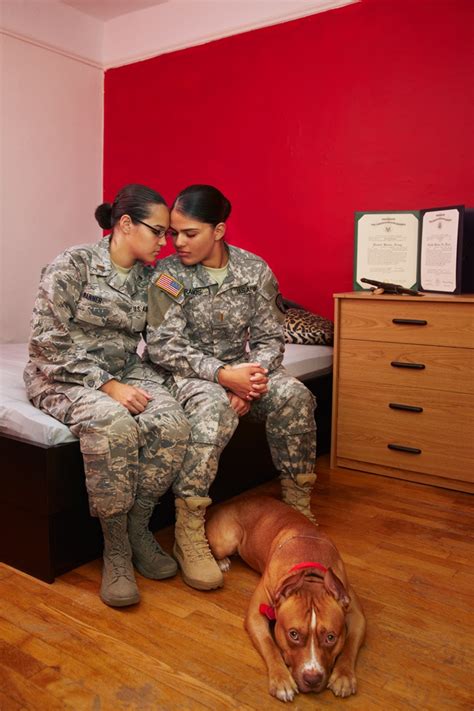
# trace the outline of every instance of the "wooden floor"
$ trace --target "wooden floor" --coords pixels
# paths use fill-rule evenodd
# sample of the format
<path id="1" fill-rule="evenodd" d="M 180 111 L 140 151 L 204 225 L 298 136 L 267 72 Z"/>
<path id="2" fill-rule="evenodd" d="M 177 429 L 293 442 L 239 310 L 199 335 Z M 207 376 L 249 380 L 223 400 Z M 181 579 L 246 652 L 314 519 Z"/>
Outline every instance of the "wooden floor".
<path id="1" fill-rule="evenodd" d="M 0 564 L 0 711 L 23 709 L 45 710 L 64 709 L 100 711 L 107 709 L 165 710 L 170 709 L 282 709 L 282 703 L 269 696 L 263 663 L 251 645 L 242 624 L 247 602 L 258 577 L 236 558 L 225 580 L 224 589 L 202 594 L 184 585 L 180 578 L 158 583 L 137 576 L 142 598 L 140 605 L 124 610 L 109 609 L 99 600 L 100 561 L 95 561 L 59 578 L 51 586 Z M 370 711 L 474 709 L 474 685 L 472 667 L 474 657 L 473 612 L 474 573 L 472 567 L 473 499 L 470 495 L 361 473 L 329 469 L 327 458 L 319 460 L 319 481 L 312 505 L 324 529 L 330 533 L 341 551 L 353 585 L 362 600 L 368 621 L 368 635 L 358 663 L 359 694 L 345 700 L 336 699 L 328 689 L 317 696 L 300 694 L 288 708 L 301 709 L 325 708 Z M 172 529 L 158 536 L 169 551 L 172 541 Z M 273 483 L 260 488 L 269 494 L 278 491 Z"/>

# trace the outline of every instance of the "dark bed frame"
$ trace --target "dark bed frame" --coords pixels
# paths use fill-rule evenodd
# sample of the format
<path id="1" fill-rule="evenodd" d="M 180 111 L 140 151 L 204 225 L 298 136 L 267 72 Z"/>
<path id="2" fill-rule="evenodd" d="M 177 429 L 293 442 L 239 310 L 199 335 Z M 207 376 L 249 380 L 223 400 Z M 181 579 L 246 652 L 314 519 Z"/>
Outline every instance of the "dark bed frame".
<path id="1" fill-rule="evenodd" d="M 0 561 L 49 583 L 53 582 L 55 577 L 100 556 L 102 551 L 102 536 L 98 520 L 90 516 L 85 485 L 82 456 L 77 442 L 48 447 L 1 435 L 0 448 L 2 467 L 0 494 Z M 243 418 L 221 457 L 217 476 L 210 492 L 213 501 L 217 503 L 274 478 L 276 474 L 266 440 L 264 426 Z M 318 431 L 318 456 L 328 452 L 330 447 L 332 375 L 327 374 L 304 381 L 317 398 L 316 420 Z M 157 507 L 151 520 L 151 527 L 154 531 L 174 523 L 174 503 L 172 495 L 169 491 Z"/>

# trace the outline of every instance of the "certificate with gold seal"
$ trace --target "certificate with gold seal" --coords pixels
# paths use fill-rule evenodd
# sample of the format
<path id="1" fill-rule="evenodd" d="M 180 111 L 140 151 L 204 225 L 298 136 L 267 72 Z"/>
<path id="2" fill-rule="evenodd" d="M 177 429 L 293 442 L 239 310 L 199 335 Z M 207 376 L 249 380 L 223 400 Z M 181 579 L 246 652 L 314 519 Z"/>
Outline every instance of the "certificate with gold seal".
<path id="1" fill-rule="evenodd" d="M 376 211 L 372 212 L 355 212 L 354 290 L 360 290 L 369 288 L 361 281 L 363 277 L 380 281 L 395 283 L 407 288 L 418 289 L 419 223 L 420 218 L 419 211 L 401 211 L 385 212 Z"/>

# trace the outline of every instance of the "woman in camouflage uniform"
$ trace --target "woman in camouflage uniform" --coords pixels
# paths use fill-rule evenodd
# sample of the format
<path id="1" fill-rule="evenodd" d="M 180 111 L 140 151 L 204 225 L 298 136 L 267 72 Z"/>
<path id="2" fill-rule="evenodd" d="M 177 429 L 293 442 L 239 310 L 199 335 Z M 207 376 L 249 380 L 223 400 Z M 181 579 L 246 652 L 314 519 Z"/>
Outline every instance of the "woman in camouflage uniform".
<path id="1" fill-rule="evenodd" d="M 155 260 L 165 239 L 169 224 L 169 212 L 162 196 L 143 185 L 128 185 L 119 192 L 112 205 L 105 202 L 97 208 L 95 215 L 100 227 L 113 231 L 95 244 L 67 248 L 43 272 L 33 314 L 28 363 L 25 370 L 26 390 L 34 405 L 67 425 L 79 439 L 83 457 L 91 514 L 99 517 L 104 536 L 104 561 L 100 596 L 107 605 L 124 606 L 140 601 L 132 565 L 144 576 L 158 580 L 174 575 L 177 570 L 176 562 L 162 551 L 148 528 L 149 519 L 160 496 L 168 489 L 181 467 L 189 435 L 189 427 L 181 407 L 161 384 L 162 380 L 150 365 L 143 363 L 135 350 L 145 327 L 150 269 L 143 264 Z"/>
<path id="2" fill-rule="evenodd" d="M 216 474 L 220 454 L 235 430 L 239 417 L 246 414 L 266 422 L 266 431 L 274 463 L 280 474 L 284 500 L 311 517 L 310 495 L 315 479 L 316 438 L 313 395 L 302 383 L 289 375 L 281 365 L 284 351 L 284 313 L 276 279 L 267 264 L 256 255 L 226 244 L 223 239 L 231 206 L 222 193 L 212 186 L 194 185 L 181 192 L 174 204 L 171 214 L 171 230 L 177 254 L 160 261 L 150 288 L 147 337 L 148 356 L 160 372 L 168 373 L 167 383 L 171 392 L 182 405 L 191 424 L 191 440 L 182 469 L 173 485 L 177 513 L 175 554 L 186 582 L 199 589 L 210 589 L 222 585 L 222 575 L 208 547 L 204 531 L 204 511 L 210 503 L 209 488 Z"/>

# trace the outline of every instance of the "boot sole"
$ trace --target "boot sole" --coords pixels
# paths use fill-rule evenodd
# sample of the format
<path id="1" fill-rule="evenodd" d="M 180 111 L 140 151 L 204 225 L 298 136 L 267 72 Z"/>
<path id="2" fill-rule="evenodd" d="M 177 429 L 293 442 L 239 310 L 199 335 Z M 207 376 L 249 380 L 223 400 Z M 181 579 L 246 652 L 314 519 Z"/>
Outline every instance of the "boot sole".
<path id="1" fill-rule="evenodd" d="M 203 591 L 207 591 L 217 589 L 223 586 L 223 581 L 217 582 L 219 583 L 213 584 L 205 583 L 199 580 L 195 580 L 184 575 L 181 570 L 183 580 L 187 585 L 195 589 Z"/>
<path id="2" fill-rule="evenodd" d="M 151 574 L 147 569 L 143 567 L 134 559 L 131 560 L 136 570 L 144 577 L 148 579 L 159 580 L 167 579 L 173 577 L 177 574 L 178 570 L 178 566 L 174 569 L 157 574 Z"/>
<path id="3" fill-rule="evenodd" d="M 135 596 L 129 598 L 117 599 L 111 598 L 107 598 L 100 593 L 100 599 L 107 605 L 111 607 L 123 607 L 130 606 L 136 604 L 140 601 L 139 593 Z"/>

